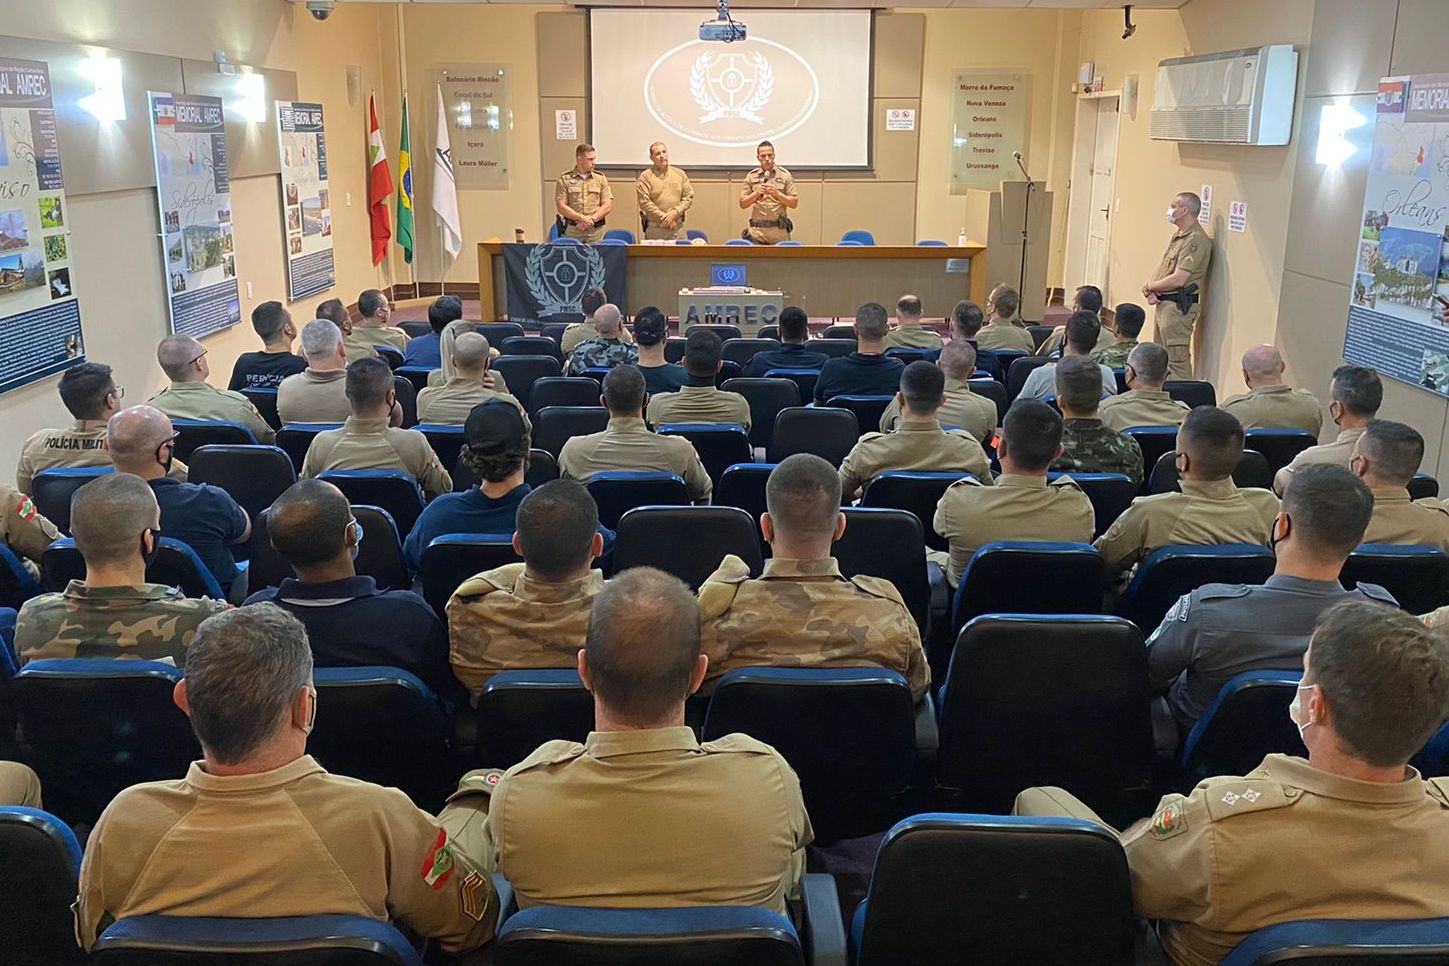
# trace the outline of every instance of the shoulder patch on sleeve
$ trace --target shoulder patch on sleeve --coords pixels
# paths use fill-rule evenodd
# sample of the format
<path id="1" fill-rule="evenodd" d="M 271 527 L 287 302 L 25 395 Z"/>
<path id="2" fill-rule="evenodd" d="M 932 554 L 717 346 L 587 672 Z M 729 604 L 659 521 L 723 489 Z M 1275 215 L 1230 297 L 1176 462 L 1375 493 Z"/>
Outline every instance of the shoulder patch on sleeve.
<path id="1" fill-rule="evenodd" d="M 891 581 L 878 577 L 867 575 L 857 575 L 848 579 L 852 584 L 861 590 L 873 596 L 891 601 L 905 607 L 904 601 L 898 590 Z"/>
<path id="2" fill-rule="evenodd" d="M 1164 617 L 1164 623 L 1173 621 L 1184 622 L 1188 621 L 1191 608 L 1191 593 L 1181 595 L 1169 610 Z"/>
<path id="3" fill-rule="evenodd" d="M 1228 599 L 1246 597 L 1253 589 L 1254 585 L 1215 583 L 1203 585 L 1191 593 L 1200 602 L 1218 599 Z"/>
<path id="4" fill-rule="evenodd" d="M 1211 820 L 1216 822 L 1251 813 L 1281 808 L 1291 805 L 1301 797 L 1296 789 L 1291 792 L 1278 782 L 1269 779 L 1235 778 L 1219 778 L 1204 783 L 1196 790 L 1204 795 L 1204 802 Z"/>
<path id="5" fill-rule="evenodd" d="M 1157 841 L 1170 838 L 1187 831 L 1187 822 L 1184 805 L 1184 799 L 1180 796 L 1173 796 L 1171 800 L 1165 801 L 1152 817 L 1148 829 L 1150 836 Z"/>
<path id="6" fill-rule="evenodd" d="M 471 597 L 482 596 L 512 587 L 523 572 L 525 565 L 521 563 L 512 563 L 477 574 L 463 582 L 454 593 L 454 597 Z"/>
<path id="7" fill-rule="evenodd" d="M 1442 808 L 1449 809 L 1449 777 L 1439 777 L 1426 780 L 1427 790 L 1429 796 L 1439 802 Z"/>
<path id="8" fill-rule="evenodd" d="M 984 485 L 976 478 L 967 476 L 960 479 L 949 485 L 946 492 L 964 487 L 968 488 L 972 487 L 984 489 Z"/>
<path id="9" fill-rule="evenodd" d="M 1398 602 L 1391 592 L 1381 585 L 1365 582 L 1358 582 L 1355 587 L 1359 592 L 1376 601 L 1398 607 Z"/>
<path id="10" fill-rule="evenodd" d="M 1068 489 L 1072 489 L 1083 492 L 1078 482 L 1067 473 L 1049 482 L 1048 486 L 1053 488 Z"/>

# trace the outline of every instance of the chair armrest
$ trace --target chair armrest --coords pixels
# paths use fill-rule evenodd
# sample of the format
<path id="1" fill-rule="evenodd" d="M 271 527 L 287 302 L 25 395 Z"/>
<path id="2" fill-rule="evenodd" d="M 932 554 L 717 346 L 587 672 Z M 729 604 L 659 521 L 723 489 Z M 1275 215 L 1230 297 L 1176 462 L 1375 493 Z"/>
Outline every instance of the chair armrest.
<path id="1" fill-rule="evenodd" d="M 931 696 L 928 692 L 916 706 L 914 723 L 915 727 L 915 749 L 918 757 L 929 756 L 933 760 L 939 747 L 939 731 L 936 709 Z"/>
<path id="2" fill-rule="evenodd" d="M 808 962 L 815 966 L 847 966 L 848 959 L 845 929 L 834 878 L 830 874 L 808 873 L 802 877 L 802 893 L 804 913 L 804 924 L 808 938 Z"/>

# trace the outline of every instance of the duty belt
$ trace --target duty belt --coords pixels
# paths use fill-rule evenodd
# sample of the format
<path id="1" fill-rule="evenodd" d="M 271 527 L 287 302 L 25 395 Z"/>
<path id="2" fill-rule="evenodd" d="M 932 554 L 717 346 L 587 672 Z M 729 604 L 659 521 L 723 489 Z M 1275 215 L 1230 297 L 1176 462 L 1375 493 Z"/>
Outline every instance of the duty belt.
<path id="1" fill-rule="evenodd" d="M 763 228 L 786 228 L 784 219 L 777 218 L 770 220 L 757 220 L 751 219 L 749 223 L 750 227 Z"/>

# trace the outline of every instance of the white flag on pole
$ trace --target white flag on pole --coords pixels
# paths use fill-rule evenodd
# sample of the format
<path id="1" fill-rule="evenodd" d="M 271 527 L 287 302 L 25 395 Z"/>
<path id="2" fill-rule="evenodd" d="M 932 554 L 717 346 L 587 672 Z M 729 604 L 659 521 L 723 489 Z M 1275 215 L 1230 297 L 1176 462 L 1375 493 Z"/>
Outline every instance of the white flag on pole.
<path id="1" fill-rule="evenodd" d="M 447 121 L 441 88 L 438 84 L 438 120 L 434 156 L 431 201 L 443 238 L 443 245 L 455 260 L 462 251 L 463 242 L 456 187 L 453 170 Z"/>

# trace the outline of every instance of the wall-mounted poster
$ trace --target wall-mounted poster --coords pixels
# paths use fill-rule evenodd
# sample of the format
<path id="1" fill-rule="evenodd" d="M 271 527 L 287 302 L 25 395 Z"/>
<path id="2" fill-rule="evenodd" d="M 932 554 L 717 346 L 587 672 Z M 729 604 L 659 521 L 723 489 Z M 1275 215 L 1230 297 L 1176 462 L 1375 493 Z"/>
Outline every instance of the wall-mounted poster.
<path id="1" fill-rule="evenodd" d="M 1374 367 L 1382 374 L 1449 396 L 1449 73 L 1386 78 L 1379 82 L 1372 148 L 1362 220 L 1357 230 L 1356 262 L 1349 284 L 1349 309 L 1344 355 L 1351 362 Z"/>
<path id="2" fill-rule="evenodd" d="M 0 58 L 0 347 L 0 393 L 63 370 L 84 360 L 79 304 L 74 293 L 67 205 L 64 193 L 49 72 L 46 63 Z"/>
<path id="3" fill-rule="evenodd" d="M 236 271 L 228 166 L 222 99 L 215 97 L 149 92 L 149 99 L 164 261 L 172 332 L 201 337 L 239 323 L 241 314 Z"/>
<path id="4" fill-rule="evenodd" d="M 281 157 L 281 180 L 289 302 L 315 295 L 333 287 L 336 281 L 326 148 L 323 127 L 323 109 L 321 104 L 279 101 L 276 105 Z"/>
<path id="5" fill-rule="evenodd" d="M 997 189 L 1002 181 L 1023 180 L 1013 156 L 1014 151 L 1029 155 L 1028 119 L 1030 104 L 1030 76 L 1026 71 L 1004 69 L 964 70 L 954 72 L 950 176 L 950 193 L 962 194 L 971 189 Z"/>

